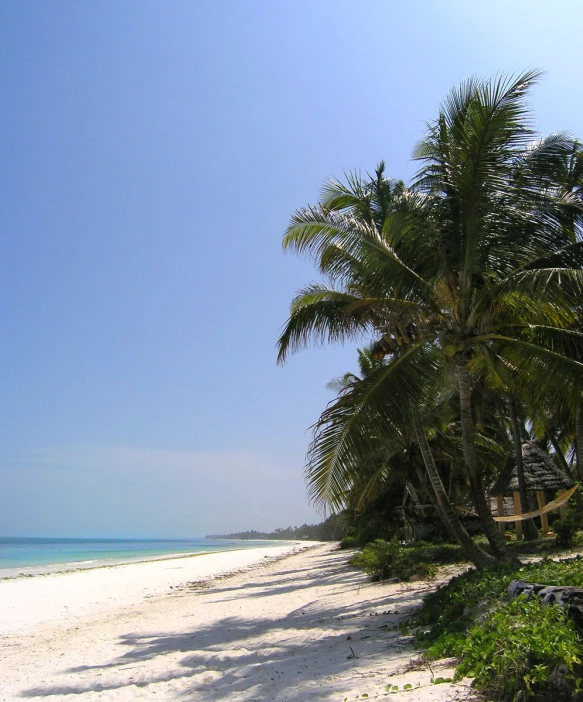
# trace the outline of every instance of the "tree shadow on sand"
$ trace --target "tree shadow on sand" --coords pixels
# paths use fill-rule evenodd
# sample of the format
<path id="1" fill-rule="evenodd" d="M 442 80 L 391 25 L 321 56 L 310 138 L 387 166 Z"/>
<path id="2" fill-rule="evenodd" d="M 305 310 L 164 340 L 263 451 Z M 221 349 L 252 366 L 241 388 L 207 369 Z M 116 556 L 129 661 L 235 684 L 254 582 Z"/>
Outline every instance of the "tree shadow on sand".
<path id="1" fill-rule="evenodd" d="M 69 695 L 118 690 L 132 699 L 138 688 L 161 685 L 157 690 L 160 697 L 170 694 L 172 700 L 195 695 L 197 700 L 250 699 L 257 700 L 286 699 L 291 701 L 333 692 L 341 693 L 343 681 L 353 676 L 359 659 L 366 659 L 367 665 L 395 669 L 410 655 L 409 640 L 393 628 L 395 623 L 419 604 L 419 591 L 405 587 L 390 593 L 382 592 L 360 604 L 341 606 L 327 605 L 319 599 L 316 588 L 335 583 L 343 587 L 369 586 L 373 595 L 375 588 L 366 582 L 362 574 L 348 568 L 345 563 L 336 570 L 337 556 L 320 577 L 307 577 L 304 571 L 284 570 L 285 579 L 260 579 L 233 587 L 226 582 L 200 594 L 228 594 L 225 600 L 239 599 L 244 613 L 246 600 L 270 594 L 314 588 L 314 596 L 301 607 L 281 617 L 269 619 L 245 616 L 227 617 L 210 625 L 179 632 L 126 633 L 118 638 L 119 656 L 104 664 L 81 666 L 60 672 L 67 676 L 78 675 L 80 679 L 76 684 L 47 685 L 25 690 L 19 695 L 24 698 Z M 156 665 L 146 669 L 146 663 L 156 660 Z M 170 693 L 164 686 L 169 684 L 172 688 Z"/>

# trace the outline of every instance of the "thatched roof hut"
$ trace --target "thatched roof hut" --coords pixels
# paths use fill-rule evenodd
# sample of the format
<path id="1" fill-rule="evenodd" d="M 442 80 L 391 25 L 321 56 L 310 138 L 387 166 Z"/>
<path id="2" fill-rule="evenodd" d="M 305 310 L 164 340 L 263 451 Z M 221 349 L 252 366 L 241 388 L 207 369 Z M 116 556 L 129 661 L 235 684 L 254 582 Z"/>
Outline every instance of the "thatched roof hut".
<path id="1" fill-rule="evenodd" d="M 555 462 L 548 454 L 540 449 L 534 443 L 523 443 L 522 452 L 526 487 L 527 491 L 553 491 L 571 488 L 574 484 L 572 480 Z M 518 483 L 515 457 L 513 453 L 489 492 L 493 496 L 501 496 L 510 494 L 518 491 Z"/>

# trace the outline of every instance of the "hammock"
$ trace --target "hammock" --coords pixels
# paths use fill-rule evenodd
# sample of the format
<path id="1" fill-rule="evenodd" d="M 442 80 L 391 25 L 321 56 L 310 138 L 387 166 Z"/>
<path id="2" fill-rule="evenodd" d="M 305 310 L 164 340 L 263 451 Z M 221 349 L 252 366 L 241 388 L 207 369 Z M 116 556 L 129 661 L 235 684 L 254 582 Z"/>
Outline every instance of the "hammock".
<path id="1" fill-rule="evenodd" d="M 502 522 L 506 523 L 527 520 L 535 517 L 540 516 L 560 507 L 568 501 L 568 500 L 574 493 L 578 487 L 578 485 L 576 485 L 564 493 L 554 500 L 545 505 L 542 509 L 516 515 L 492 517 L 497 522 Z M 470 515 L 478 518 L 478 515 L 471 511 L 457 505 L 457 509 Z"/>
<path id="2" fill-rule="evenodd" d="M 494 520 L 498 522 L 512 522 L 525 520 L 540 516 L 560 507 L 565 504 L 577 489 L 579 485 L 576 485 L 564 493 L 554 500 L 545 505 L 542 509 L 517 515 L 503 516 L 494 517 Z"/>

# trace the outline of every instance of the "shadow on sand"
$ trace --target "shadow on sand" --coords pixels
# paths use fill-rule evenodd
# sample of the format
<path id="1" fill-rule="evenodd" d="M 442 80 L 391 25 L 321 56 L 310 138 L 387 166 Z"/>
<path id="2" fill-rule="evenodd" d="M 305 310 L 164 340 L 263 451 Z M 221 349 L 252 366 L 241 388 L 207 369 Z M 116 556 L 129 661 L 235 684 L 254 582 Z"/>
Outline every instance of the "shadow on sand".
<path id="1" fill-rule="evenodd" d="M 195 696 L 197 700 L 250 699 L 257 700 L 286 699 L 292 701 L 329 694 L 334 688 L 335 678 L 338 682 L 355 672 L 359 659 L 378 665 L 393 661 L 395 667 L 412 654 L 401 650 L 409 644 L 392 625 L 419 603 L 419 589 L 393 587 L 389 594 L 386 587 L 370 586 L 362 574 L 347 566 L 347 556 L 332 552 L 323 557 L 317 556 L 312 560 L 313 567 L 306 571 L 291 569 L 280 571 L 275 579 L 271 572 L 246 583 L 233 585 L 227 580 L 197 592 L 189 591 L 187 586 L 172 596 L 179 597 L 204 598 L 201 603 L 240 600 L 243 614 L 247 600 L 303 590 L 308 596 L 300 608 L 274 618 L 239 616 L 226 617 L 209 625 L 178 632 L 125 633 L 116 641 L 120 655 L 104 664 L 81 666 L 60 672 L 68 676 L 79 675 L 78 684 L 48 685 L 25 690 L 19 695 L 25 698 L 83 694 L 89 692 L 126 691 L 128 699 L 132 699 L 132 690 L 172 682 L 172 700 Z M 333 603 L 335 593 L 361 587 L 367 589 L 367 595 L 362 603 L 340 606 Z M 159 688 L 159 698 L 169 699 L 162 694 L 163 688 Z M 144 665 L 157 659 L 156 666 Z M 321 597 L 323 587 L 327 595 Z"/>

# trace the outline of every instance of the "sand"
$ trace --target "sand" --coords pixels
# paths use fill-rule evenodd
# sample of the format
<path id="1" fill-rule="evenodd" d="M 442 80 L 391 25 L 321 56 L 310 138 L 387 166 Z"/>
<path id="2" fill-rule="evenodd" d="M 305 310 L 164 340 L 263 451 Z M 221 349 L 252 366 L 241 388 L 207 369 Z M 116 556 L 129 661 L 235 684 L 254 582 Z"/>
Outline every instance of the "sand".
<path id="1" fill-rule="evenodd" d="M 459 684 L 431 684 L 432 676 L 451 677 L 453 670 L 446 662 L 429 668 L 420 662 L 408 639 L 393 626 L 420 604 L 422 598 L 437 583 L 373 584 L 346 563 L 350 555 L 331 544 L 304 544 L 174 559 L 0 582 L 0 700 L 196 700 L 202 702 L 234 700 L 347 700 L 380 698 L 421 702 L 472 699 L 466 680 Z M 396 692 L 386 692 L 386 685 L 399 686 Z"/>

